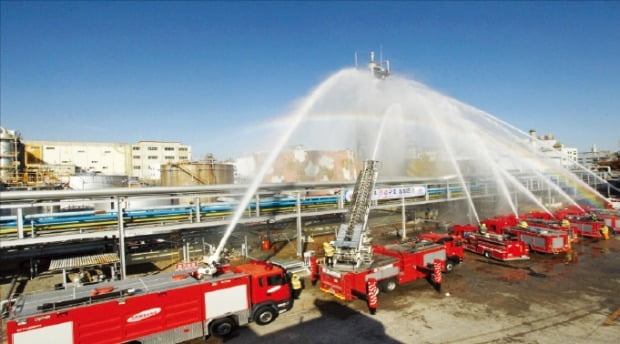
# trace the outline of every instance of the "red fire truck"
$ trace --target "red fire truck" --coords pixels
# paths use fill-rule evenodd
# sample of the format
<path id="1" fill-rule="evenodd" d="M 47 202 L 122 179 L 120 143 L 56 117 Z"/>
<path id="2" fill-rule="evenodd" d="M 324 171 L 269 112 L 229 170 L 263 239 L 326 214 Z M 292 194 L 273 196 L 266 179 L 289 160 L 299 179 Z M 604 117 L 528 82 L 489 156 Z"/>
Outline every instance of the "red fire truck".
<path id="1" fill-rule="evenodd" d="M 567 219 L 571 224 L 571 228 L 579 233 L 580 236 L 600 239 L 605 238 L 602 232 L 608 232 L 613 220 L 609 217 L 598 217 L 599 213 L 604 213 L 606 212 L 588 207 L 567 206 L 555 212 L 555 216 L 560 219 Z"/>
<path id="2" fill-rule="evenodd" d="M 595 213 L 599 219 L 601 219 L 607 226 L 609 228 L 615 233 L 620 233 L 620 210 L 609 210 L 596 210 Z"/>
<path id="3" fill-rule="evenodd" d="M 540 228 L 545 228 L 553 230 L 563 231 L 567 233 L 572 243 L 575 243 L 579 241 L 579 232 L 577 226 L 571 226 L 570 222 L 566 219 L 562 220 L 553 219 L 531 218 L 522 218 L 522 220 L 525 220 L 530 226 Z"/>
<path id="4" fill-rule="evenodd" d="M 603 238 L 603 228 L 606 227 L 606 223 L 602 219 L 598 219 L 598 217 L 590 215 L 586 216 L 569 215 L 563 218 L 570 222 L 572 229 L 577 231 L 581 237 L 588 237 L 592 238 L 599 239 Z"/>
<path id="5" fill-rule="evenodd" d="M 453 232 L 463 236 L 463 249 L 485 256 L 487 258 L 491 258 L 503 261 L 518 260 L 522 260 L 529 259 L 529 248 L 524 242 L 517 240 L 509 234 L 483 233 L 479 233 L 478 228 L 472 225 L 456 225 L 452 228 Z"/>
<path id="6" fill-rule="evenodd" d="M 524 221 L 523 221 L 517 226 L 509 226 L 503 228 L 503 233 L 507 233 L 515 236 L 517 239 L 526 243 L 531 251 L 536 251 L 542 253 L 553 253 L 555 254 L 568 251 L 570 249 L 570 245 L 567 232 L 563 231 L 534 226 L 531 226 Z"/>
<path id="7" fill-rule="evenodd" d="M 446 250 L 444 246 L 427 240 L 422 241 L 389 245 L 372 245 L 368 229 L 368 216 L 370 211 L 373 191 L 377 175 L 378 161 L 365 161 L 356 183 L 345 223 L 341 224 L 332 245 L 334 252 L 333 257 L 320 267 L 312 266 L 314 283 L 318 277 L 320 290 L 345 300 L 359 299 L 366 300 L 371 313 L 376 311 L 378 303 L 377 295 L 379 290 L 387 292 L 394 290 L 399 285 L 423 278 L 428 278 L 438 291 L 442 281 L 442 272 L 446 266 Z"/>
<path id="8" fill-rule="evenodd" d="M 433 278 L 432 283 L 441 284 L 441 271 L 445 269 L 446 251 L 444 246 L 427 241 L 382 246 L 373 244 L 374 254 L 374 259 L 373 263 L 358 270 L 349 271 L 324 265 L 319 268 L 319 286 L 321 290 L 344 300 L 360 299 L 367 300 L 367 292 L 368 282 L 372 277 L 376 280 L 378 287 L 381 291 L 388 292 L 395 290 L 399 285 L 423 278 Z"/>
<path id="9" fill-rule="evenodd" d="M 453 271 L 454 267 L 459 264 L 463 262 L 464 256 L 464 252 L 462 238 L 459 236 L 443 233 L 438 233 L 430 232 L 421 234 L 417 237 L 421 240 L 426 240 L 434 242 L 443 245 L 446 250 L 446 259 L 445 268 L 444 272 L 448 273 Z"/>
<path id="10" fill-rule="evenodd" d="M 526 221 L 520 220 L 515 215 L 504 215 L 489 219 L 483 220 L 482 223 L 485 224 L 489 232 L 493 232 L 497 234 L 510 234 L 516 237 L 519 241 L 523 241 L 527 244 L 530 251 L 534 251 L 542 253 L 559 253 L 568 251 L 570 247 L 567 231 L 563 231 L 529 225 Z"/>
<path id="11" fill-rule="evenodd" d="M 492 232 L 498 234 L 502 234 L 505 227 L 516 226 L 519 222 L 518 218 L 513 215 L 499 215 L 495 217 L 481 221 L 481 224 L 484 224 L 489 232 Z"/>
<path id="12" fill-rule="evenodd" d="M 11 305 L 10 318 L 7 324 L 8 344 L 43 343 L 47 342 L 62 343 L 122 343 L 127 342 L 156 343 L 175 343 L 211 335 L 226 336 L 236 327 L 253 321 L 260 325 L 271 323 L 279 314 L 290 310 L 293 305 L 293 291 L 287 271 L 281 267 L 265 262 L 252 262 L 231 269 L 224 264 L 214 275 L 200 276 L 197 270 L 193 273 L 157 275 L 117 281 L 105 286 L 87 286 L 64 290 L 59 290 L 20 297 Z"/>

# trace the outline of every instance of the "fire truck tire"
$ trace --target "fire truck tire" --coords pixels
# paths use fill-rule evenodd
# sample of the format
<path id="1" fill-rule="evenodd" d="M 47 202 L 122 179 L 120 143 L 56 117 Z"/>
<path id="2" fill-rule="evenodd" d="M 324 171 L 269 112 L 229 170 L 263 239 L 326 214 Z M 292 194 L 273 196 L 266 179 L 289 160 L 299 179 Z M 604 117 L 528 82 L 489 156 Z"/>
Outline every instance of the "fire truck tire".
<path id="1" fill-rule="evenodd" d="M 221 318 L 223 319 L 218 319 L 214 321 L 210 324 L 210 333 L 218 337 L 224 337 L 230 335 L 236 327 L 236 323 L 232 319 L 228 318 Z"/>
<path id="2" fill-rule="evenodd" d="M 445 265 L 445 272 L 448 273 L 452 272 L 454 270 L 455 264 L 453 260 L 449 259 L 447 259 Z"/>
<path id="3" fill-rule="evenodd" d="M 490 258 L 491 256 L 490 252 L 489 251 L 485 251 L 483 254 L 485 258 Z"/>
<path id="4" fill-rule="evenodd" d="M 258 309 L 254 317 L 255 321 L 258 325 L 266 325 L 274 321 L 277 316 L 277 315 L 276 311 L 272 308 L 267 306 L 265 306 Z"/>
<path id="5" fill-rule="evenodd" d="M 381 291 L 388 293 L 394 291 L 397 287 L 398 285 L 395 279 L 391 278 L 380 282 L 380 287 Z"/>

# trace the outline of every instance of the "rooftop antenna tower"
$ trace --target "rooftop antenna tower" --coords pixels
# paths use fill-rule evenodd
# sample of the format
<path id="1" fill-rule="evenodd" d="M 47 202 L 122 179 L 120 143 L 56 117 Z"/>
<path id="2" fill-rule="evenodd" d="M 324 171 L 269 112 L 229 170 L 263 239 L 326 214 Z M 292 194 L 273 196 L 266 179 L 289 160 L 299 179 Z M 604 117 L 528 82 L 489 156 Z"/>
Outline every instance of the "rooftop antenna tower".
<path id="1" fill-rule="evenodd" d="M 385 64 L 382 60 L 382 48 L 380 51 L 380 62 L 375 61 L 375 55 L 374 51 L 370 51 L 370 62 L 368 63 L 368 67 L 371 72 L 376 77 L 381 79 L 385 79 L 390 73 L 389 66 L 389 61 L 385 60 Z"/>

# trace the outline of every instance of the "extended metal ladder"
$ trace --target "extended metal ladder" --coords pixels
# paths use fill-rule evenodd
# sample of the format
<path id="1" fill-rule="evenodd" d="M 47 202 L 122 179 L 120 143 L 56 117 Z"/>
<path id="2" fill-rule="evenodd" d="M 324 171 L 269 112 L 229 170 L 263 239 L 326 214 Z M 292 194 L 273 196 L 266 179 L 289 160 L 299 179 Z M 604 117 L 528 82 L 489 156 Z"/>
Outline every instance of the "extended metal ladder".
<path id="1" fill-rule="evenodd" d="M 347 215 L 347 223 L 340 225 L 333 245 L 335 249 L 333 260 L 334 266 L 344 268 L 357 268 L 363 264 L 368 264 L 372 263 L 373 255 L 370 236 L 367 227 L 368 217 L 370 210 L 373 192 L 378 173 L 378 161 L 366 160 L 357 180 L 353 194 L 353 199 Z"/>

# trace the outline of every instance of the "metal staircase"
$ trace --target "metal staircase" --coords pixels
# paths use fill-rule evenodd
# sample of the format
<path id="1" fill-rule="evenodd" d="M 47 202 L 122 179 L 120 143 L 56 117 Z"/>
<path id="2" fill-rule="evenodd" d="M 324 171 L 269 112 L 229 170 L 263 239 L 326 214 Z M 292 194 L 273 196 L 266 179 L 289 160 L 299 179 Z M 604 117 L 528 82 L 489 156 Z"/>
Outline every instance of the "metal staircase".
<path id="1" fill-rule="evenodd" d="M 368 217 L 370 210 L 373 192 L 378 173 L 378 161 L 366 160 L 364 164 L 363 168 L 359 175 L 354 189 L 352 202 L 347 215 L 347 219 L 346 223 L 340 225 L 333 245 L 335 249 L 333 263 L 335 267 L 356 269 L 362 265 L 370 264 L 373 260 L 373 255 L 370 236 L 367 227 Z"/>

